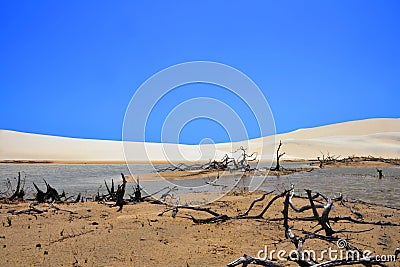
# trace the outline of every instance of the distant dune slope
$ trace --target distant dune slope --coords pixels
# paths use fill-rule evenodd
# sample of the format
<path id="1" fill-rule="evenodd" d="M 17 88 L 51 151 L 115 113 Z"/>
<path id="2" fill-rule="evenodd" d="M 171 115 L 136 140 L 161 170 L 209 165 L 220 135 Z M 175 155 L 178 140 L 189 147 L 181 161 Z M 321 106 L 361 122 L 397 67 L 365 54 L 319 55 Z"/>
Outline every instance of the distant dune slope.
<path id="1" fill-rule="evenodd" d="M 283 143 L 282 150 L 286 152 L 285 158 L 295 158 L 314 159 L 318 156 L 322 156 L 321 153 L 339 156 L 345 157 L 353 155 L 366 156 L 370 155 L 378 157 L 400 158 L 400 119 L 396 119 L 370 119 L 347 122 L 311 128 L 297 130 L 289 133 L 276 135 L 276 141 L 282 140 Z M 251 139 L 250 144 L 256 147 L 263 143 L 271 142 L 271 138 L 266 137 L 252 140 Z"/>
<path id="2" fill-rule="evenodd" d="M 400 158 L 400 119 L 370 119 L 340 123 L 312 128 L 300 129 L 292 132 L 269 137 L 258 138 L 244 142 L 220 144 L 216 144 L 216 152 L 213 147 L 207 146 L 180 145 L 148 143 L 145 150 L 142 143 L 130 143 L 131 150 L 135 153 L 130 153 L 129 160 L 138 162 L 147 160 L 146 152 L 152 161 L 164 161 L 168 159 L 178 161 L 199 159 L 201 154 L 208 153 L 206 158 L 221 157 L 224 153 L 228 153 L 242 145 L 247 147 L 250 152 L 257 151 L 260 155 L 263 151 L 263 159 L 272 159 L 271 151 L 274 145 L 274 140 L 283 142 L 282 152 L 286 152 L 285 159 L 313 159 L 322 155 L 321 153 L 345 157 L 351 155 L 368 155 L 395 158 Z M 55 161 L 81 161 L 85 162 L 94 161 L 124 161 L 123 144 L 118 141 L 111 141 L 80 139 L 33 134 L 4 130 L 0 130 L 0 160 L 31 160 L 38 161 L 42 160 Z"/>

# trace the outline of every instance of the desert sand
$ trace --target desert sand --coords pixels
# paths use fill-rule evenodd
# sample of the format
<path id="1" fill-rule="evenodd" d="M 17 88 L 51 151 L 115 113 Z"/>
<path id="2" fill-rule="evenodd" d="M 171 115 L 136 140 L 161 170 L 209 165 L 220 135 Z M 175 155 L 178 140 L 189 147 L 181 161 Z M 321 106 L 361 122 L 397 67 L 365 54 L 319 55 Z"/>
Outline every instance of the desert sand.
<path id="1" fill-rule="evenodd" d="M 275 140 L 282 140 L 283 144 L 282 151 L 286 152 L 284 160 L 315 159 L 323 154 L 327 154 L 345 157 L 354 155 L 359 156 L 369 156 L 392 158 L 398 158 L 400 154 L 400 118 L 392 119 L 370 119 L 347 122 L 312 128 L 298 130 L 288 133 L 241 142 L 212 145 L 185 145 L 131 142 L 124 145 L 119 141 L 92 140 L 50 136 L 4 130 L 0 130 L 0 161 L 39 161 L 65 163 L 125 163 L 124 148 L 127 153 L 127 160 L 132 163 L 163 162 L 173 161 L 178 162 L 185 162 L 190 161 L 195 162 L 221 158 L 225 153 L 229 153 L 241 146 L 248 147 L 248 152 L 258 152 L 258 159 L 265 160 L 272 160 L 274 156 Z"/>
<path id="2" fill-rule="evenodd" d="M 196 224 L 187 216 L 190 214 L 198 218 L 204 218 L 210 215 L 188 210 L 180 210 L 176 218 L 171 218 L 171 211 L 159 216 L 166 206 L 144 202 L 125 206 L 122 212 L 116 212 L 116 208 L 111 208 L 103 204 L 91 203 L 55 204 L 62 210 L 54 210 L 46 203 L 34 207 L 48 212 L 32 215 L 25 214 L 11 215 L 10 211 L 28 209 L 28 203 L 0 204 L 0 220 L 4 223 L 0 227 L 0 255 L 2 266 L 192 266 L 225 266 L 245 253 L 254 257 L 267 246 L 269 250 L 276 249 L 292 250 L 295 246 L 285 238 L 282 221 L 270 221 L 269 219 L 282 218 L 283 198 L 273 204 L 263 219 L 249 219 L 235 220 L 214 224 Z M 362 230 L 372 230 L 360 233 L 342 233 L 337 235 L 364 250 L 368 249 L 375 254 L 392 254 L 395 248 L 400 247 L 400 226 L 380 226 L 356 224 L 345 222 L 333 223 L 333 229 Z M 261 196 L 259 191 L 251 193 L 236 191 L 209 205 L 215 211 L 233 216 L 245 211 L 254 198 Z M 354 203 L 348 203 L 355 210 L 363 214 L 363 221 L 383 221 L 400 222 L 400 214 L 399 210 L 377 206 Z M 305 241 L 305 248 L 319 250 L 329 248 L 338 249 L 335 242 L 330 243 L 316 239 Z M 301 235 L 301 230 L 316 231 L 315 222 L 290 221 L 290 225 L 295 233 Z M 330 216 L 347 215 L 354 216 L 349 209 L 337 204 Z M 258 202 L 251 214 L 257 214 L 273 196 L 269 195 L 263 202 Z M 299 206 L 307 203 L 307 199 L 294 199 Z M 287 266 L 299 266 L 290 262 L 279 262 Z M 300 215 L 290 210 L 289 217 L 295 217 Z M 312 216 L 312 212 L 308 211 L 300 216 Z M 12 221 L 9 227 L 7 217 Z M 388 265 L 396 266 L 397 262 Z"/>

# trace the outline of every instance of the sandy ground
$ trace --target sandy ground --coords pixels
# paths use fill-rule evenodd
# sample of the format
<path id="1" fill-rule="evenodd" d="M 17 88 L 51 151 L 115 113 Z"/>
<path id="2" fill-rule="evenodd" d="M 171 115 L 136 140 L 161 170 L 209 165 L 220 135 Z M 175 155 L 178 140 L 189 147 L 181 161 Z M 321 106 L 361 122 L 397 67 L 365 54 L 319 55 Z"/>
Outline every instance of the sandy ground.
<path id="1" fill-rule="evenodd" d="M 293 249 L 293 245 L 284 236 L 282 221 L 268 221 L 268 218 L 282 218 L 283 200 L 278 200 L 265 215 L 265 219 L 254 219 L 234 220 L 217 224 L 195 224 L 188 218 L 188 214 L 198 217 L 208 217 L 196 212 L 181 209 L 175 219 L 171 217 L 171 212 L 158 216 L 165 208 L 163 205 L 145 203 L 126 205 L 121 213 L 116 212 L 116 208 L 111 208 L 105 205 L 96 203 L 56 204 L 59 208 L 76 212 L 72 214 L 66 211 L 50 209 L 48 204 L 40 204 L 35 208 L 50 210 L 42 214 L 34 215 L 22 214 L 13 216 L 7 211 L 28 209 L 29 203 L 13 204 L 0 204 L 0 219 L 3 223 L 0 227 L 0 266 L 214 266 L 223 266 L 246 253 L 254 256 L 266 246 L 270 249 Z M 400 227 L 361 225 L 342 223 L 332 223 L 334 229 L 360 230 L 371 229 L 371 231 L 362 233 L 344 233 L 338 235 L 358 247 L 380 254 L 392 254 L 395 248 L 400 246 Z M 260 192 L 250 193 L 237 191 L 210 205 L 211 208 L 221 213 L 234 215 L 245 211 L 254 198 L 260 196 Z M 365 221 L 385 221 L 400 222 L 400 211 L 379 206 L 360 204 L 349 204 L 355 209 L 363 214 Z M 300 230 L 313 231 L 316 223 L 291 221 L 290 225 L 298 235 Z M 319 240 L 306 240 L 305 248 L 319 250 L 328 248 L 329 244 Z M 331 212 L 331 216 L 350 215 L 350 210 L 337 204 L 336 209 Z M 256 205 L 254 213 L 261 210 L 263 205 L 273 196 L 268 196 L 265 201 Z M 299 206 L 306 203 L 306 199 L 293 199 Z M 299 215 L 290 210 L 289 216 L 294 217 Z M 388 266 L 400 266 L 399 261 Z M 305 212 L 303 216 L 311 216 L 311 212 Z M 290 266 L 297 266 L 296 264 L 281 262 Z M 332 249 L 337 249 L 336 244 L 331 244 Z M 11 219 L 11 227 L 7 224 Z"/>
<path id="2" fill-rule="evenodd" d="M 400 165 L 398 164 L 394 164 L 383 162 L 376 162 L 366 161 L 363 161 L 359 162 L 342 162 L 331 164 L 326 165 L 323 167 L 330 168 L 344 168 L 348 167 L 355 168 L 379 168 L 396 167 L 400 167 Z M 318 163 L 316 163 L 316 166 L 318 166 Z"/>
<path id="3" fill-rule="evenodd" d="M 182 180 L 187 179 L 204 178 L 208 178 L 213 179 L 219 175 L 219 177 L 242 177 L 244 172 L 238 171 L 227 171 L 205 170 L 189 170 L 187 171 L 169 171 L 159 172 L 147 173 L 134 176 L 128 176 L 127 179 L 128 182 L 135 182 L 138 178 L 142 181 L 155 181 L 163 179 L 170 180 Z"/>
<path id="4" fill-rule="evenodd" d="M 369 119 L 335 124 L 306 129 L 301 129 L 288 133 L 240 142 L 211 145 L 185 145 L 133 142 L 125 143 L 114 141 L 82 139 L 59 137 L 0 130 L 0 161 L 40 161 L 64 163 L 110 163 L 130 161 L 134 163 L 165 162 L 172 161 L 176 163 L 205 161 L 222 158 L 226 153 L 230 154 L 242 146 L 247 148 L 250 153 L 257 152 L 259 160 L 272 160 L 275 155 L 275 141 L 283 140 L 282 152 L 286 152 L 284 159 L 315 159 L 323 153 L 344 157 L 353 155 L 362 156 L 372 155 L 376 157 L 395 158 L 400 156 L 400 118 L 392 119 Z M 240 154 L 234 152 L 233 157 L 237 158 Z"/>

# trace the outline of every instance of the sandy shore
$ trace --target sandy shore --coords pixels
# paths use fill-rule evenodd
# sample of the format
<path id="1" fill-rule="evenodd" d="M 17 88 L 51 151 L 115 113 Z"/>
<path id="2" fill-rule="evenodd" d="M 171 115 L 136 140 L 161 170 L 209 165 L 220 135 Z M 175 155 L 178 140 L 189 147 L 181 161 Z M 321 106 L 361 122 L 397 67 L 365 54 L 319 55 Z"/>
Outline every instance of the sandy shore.
<path id="1" fill-rule="evenodd" d="M 357 168 L 380 168 L 395 167 L 399 167 L 400 169 L 400 165 L 382 162 L 360 161 L 362 162 L 347 162 L 343 163 L 341 162 L 333 164 L 325 165 L 326 168 L 344 168 L 348 167 Z"/>
<path id="2" fill-rule="evenodd" d="M 158 216 L 165 208 L 163 205 L 144 203 L 126 205 L 121 213 L 117 213 L 115 208 L 110 208 L 106 205 L 94 203 L 58 204 L 59 210 L 50 209 L 48 204 L 39 204 L 36 208 L 49 211 L 42 214 L 32 215 L 25 214 L 11 215 L 8 211 L 28 209 L 29 203 L 13 204 L 0 204 L 0 217 L 3 225 L 0 225 L 0 258 L 3 266 L 162 266 L 223 266 L 246 253 L 254 256 L 266 246 L 270 249 L 294 249 L 293 245 L 285 238 L 282 221 L 268 221 L 269 218 L 282 218 L 283 200 L 278 200 L 265 215 L 265 219 L 254 219 L 234 220 L 217 224 L 195 224 L 187 218 L 189 214 L 199 218 L 208 216 L 195 211 L 181 210 L 175 219 L 171 217 L 171 212 Z M 342 222 L 332 223 L 333 229 L 362 230 L 371 229 L 371 231 L 360 233 L 344 233 L 338 235 L 360 248 L 369 250 L 378 254 L 392 254 L 395 248 L 400 246 L 400 227 L 365 225 Z M 241 192 L 233 192 L 222 199 L 209 205 L 213 209 L 224 214 L 235 215 L 245 211 L 253 199 L 260 196 L 260 192 L 249 193 Z M 400 210 L 365 204 L 349 204 L 356 210 L 362 213 L 365 221 L 383 221 L 400 222 Z M 299 230 L 314 231 L 315 222 L 290 221 L 290 225 L 297 234 Z M 328 247 L 328 242 L 308 239 L 305 245 L 308 249 L 320 250 Z M 336 209 L 331 212 L 331 216 L 344 215 L 351 215 L 349 209 L 337 204 Z M 268 195 L 265 201 L 256 205 L 254 212 L 260 211 L 265 203 L 273 197 Z M 307 204 L 307 199 L 294 199 L 298 205 Z M 299 215 L 290 210 L 289 216 L 294 217 Z M 312 212 L 306 211 L 303 216 L 311 216 Z M 288 266 L 298 266 L 295 264 L 282 262 Z M 330 246 L 337 249 L 335 243 Z M 7 226 L 10 219 L 12 226 Z M 389 266 L 395 266 L 392 262 Z"/>
<path id="3" fill-rule="evenodd" d="M 228 171 L 206 170 L 199 170 L 177 171 L 169 171 L 148 173 L 132 176 L 127 176 L 127 182 L 136 182 L 138 178 L 142 181 L 155 181 L 163 179 L 168 180 L 178 180 L 191 179 L 208 178 L 213 180 L 218 177 L 218 178 L 227 177 L 244 177 L 256 175 L 257 176 L 276 176 L 292 174 L 292 173 L 304 171 L 311 171 L 312 167 L 308 168 L 302 168 L 284 169 L 280 171 L 259 170 L 247 172 L 239 171 Z"/>

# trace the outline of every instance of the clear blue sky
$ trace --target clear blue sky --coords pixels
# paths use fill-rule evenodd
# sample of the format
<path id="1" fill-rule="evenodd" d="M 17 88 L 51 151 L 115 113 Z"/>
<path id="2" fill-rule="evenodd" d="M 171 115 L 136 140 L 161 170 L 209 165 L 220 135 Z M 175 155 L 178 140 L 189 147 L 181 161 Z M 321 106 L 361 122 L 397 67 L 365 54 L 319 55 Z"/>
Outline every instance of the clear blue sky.
<path id="1" fill-rule="evenodd" d="M 375 117 L 400 117 L 400 1 L 370 1 L 178 1 L 10 1 L 0 1 L 0 128 L 21 131 L 73 137 L 120 140 L 125 109 L 136 89 L 153 74 L 169 66 L 187 61 L 204 60 L 220 62 L 238 69 L 248 75 L 261 88 L 273 111 L 278 133 L 309 127 L 345 121 Z M 208 136 L 218 142 L 226 141 L 227 136 L 221 127 L 208 121 L 199 122 L 193 121 L 182 132 L 181 143 L 195 143 Z M 153 126 L 154 135 L 148 141 L 157 141 L 157 125 Z M 201 96 L 211 89 L 199 86 Z M 250 129 L 250 137 L 257 137 L 257 132 Z"/>

